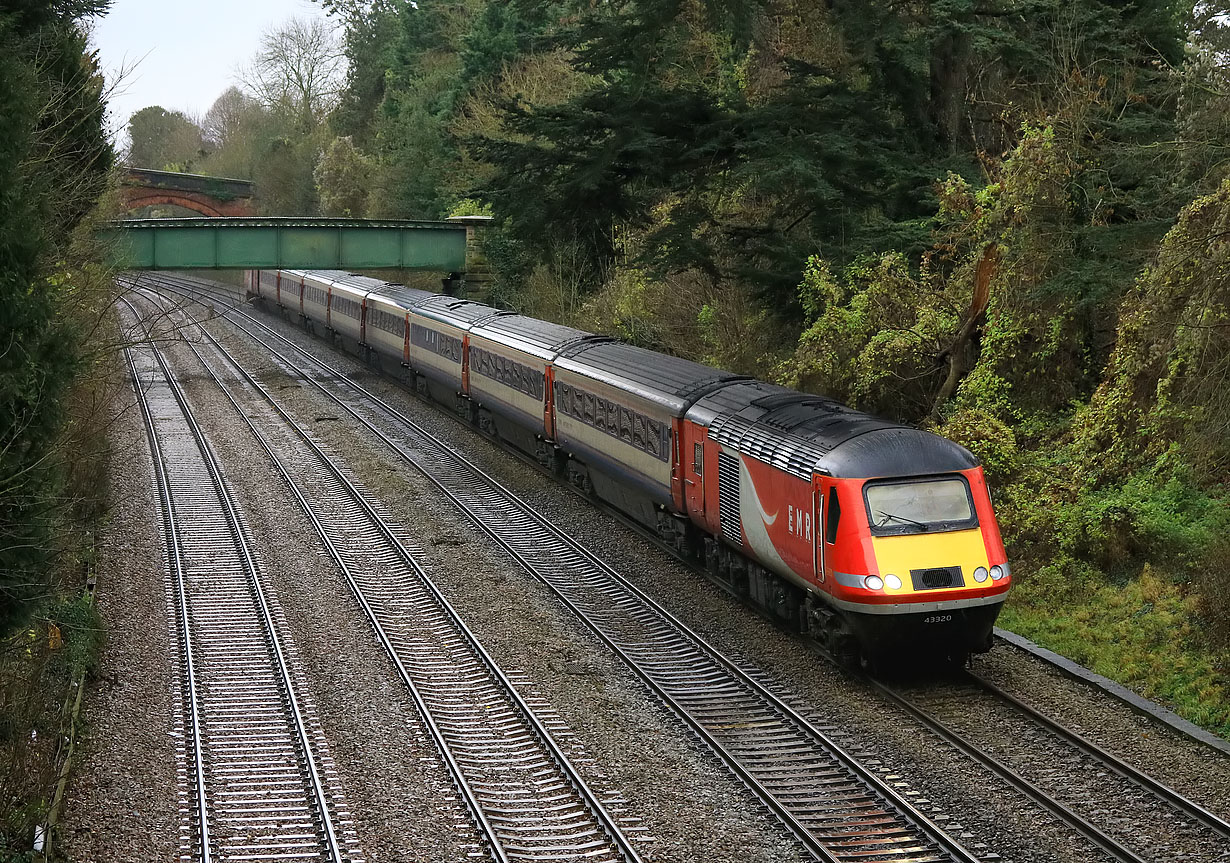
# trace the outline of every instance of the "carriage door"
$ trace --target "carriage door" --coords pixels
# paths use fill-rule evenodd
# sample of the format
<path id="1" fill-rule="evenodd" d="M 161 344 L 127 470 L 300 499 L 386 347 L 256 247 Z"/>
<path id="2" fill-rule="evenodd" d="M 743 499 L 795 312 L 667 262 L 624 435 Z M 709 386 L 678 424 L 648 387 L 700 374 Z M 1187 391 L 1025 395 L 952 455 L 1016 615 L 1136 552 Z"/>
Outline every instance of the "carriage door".
<path id="1" fill-rule="evenodd" d="M 812 523 L 814 527 L 812 540 L 813 544 L 813 563 L 816 580 L 821 583 L 825 581 L 824 562 L 824 497 L 819 476 L 813 476 L 813 512 Z"/>
<path id="2" fill-rule="evenodd" d="M 686 432 L 681 443 L 679 458 L 687 514 L 703 523 L 705 518 L 704 469 L 704 451 L 707 440 L 707 427 L 683 420 L 682 424 Z"/>

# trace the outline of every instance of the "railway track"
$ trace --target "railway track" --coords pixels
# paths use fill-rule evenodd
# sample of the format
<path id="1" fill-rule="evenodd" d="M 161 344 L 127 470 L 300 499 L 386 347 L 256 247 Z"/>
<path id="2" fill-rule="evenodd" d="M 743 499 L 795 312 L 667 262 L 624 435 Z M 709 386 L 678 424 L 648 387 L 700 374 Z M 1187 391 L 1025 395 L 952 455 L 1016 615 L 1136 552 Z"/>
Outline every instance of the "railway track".
<path id="1" fill-rule="evenodd" d="M 607 644 L 690 729 L 726 764 L 816 859 L 828 861 L 974 861 L 981 858 L 946 833 L 894 786 L 845 752 L 841 746 L 747 672 L 728 660 L 669 612 L 442 441 L 374 395 L 252 317 L 236 311 L 230 321 L 268 351 L 286 371 L 300 366 L 253 331 L 258 327 L 298 355 L 313 371 L 299 369 L 299 375 L 361 424 L 436 487 L 480 530 L 550 589 L 600 639 Z M 192 290 L 194 282 L 162 278 L 156 281 L 169 289 Z M 250 327 L 234 318 L 246 317 Z"/>
<path id="2" fill-rule="evenodd" d="M 302 694 L 299 673 L 282 632 L 284 624 L 262 589 L 261 575 L 236 504 L 209 445 L 161 352 L 151 341 L 126 349 L 126 359 L 148 433 L 163 520 L 171 600 L 179 642 L 179 676 L 183 686 L 181 764 L 181 859 L 206 861 L 289 859 L 360 863 L 364 859 L 333 776 L 333 767 L 311 707 Z"/>
<path id="3" fill-rule="evenodd" d="M 479 830 L 482 845 L 475 852 L 498 861 L 575 860 L 638 863 L 639 857 L 627 836 L 637 818 L 624 825 L 594 795 L 553 738 L 551 732 L 477 640 L 417 562 L 424 553 L 412 537 L 395 526 L 371 504 L 371 495 L 358 486 L 250 374 L 202 327 L 210 358 L 190 339 L 188 347 L 269 456 L 333 558 L 415 702 Z"/>
<path id="4" fill-rule="evenodd" d="M 1230 858 L 1230 823 L 1152 778 L 972 672 L 956 671 L 946 679 L 908 687 L 870 681 L 885 697 L 966 758 L 991 773 L 1081 835 L 1108 858 L 1126 863 L 1180 860 L 1222 860 Z"/>
<path id="5" fill-rule="evenodd" d="M 970 675 L 954 689 L 929 688 L 906 693 L 870 680 L 886 698 L 914 717 L 917 722 L 1089 842 L 1092 854 L 1129 863 L 1177 859 L 1222 860 L 1230 853 L 1230 823 L 1180 795 L 979 678 Z M 349 406 L 319 383 L 312 382 L 397 451 L 396 431 L 384 432 L 360 416 L 361 402 Z M 329 369 L 323 376 L 337 392 L 352 384 Z M 244 316 L 302 355 L 308 355 L 256 319 Z M 381 412 L 412 428 L 414 424 L 382 404 Z M 429 468 L 400 453 L 438 486 Z M 533 566 L 511 549 L 522 564 L 533 571 Z M 994 717 L 991 722 L 977 722 L 976 717 Z M 284 364 L 293 370 L 294 364 L 282 357 Z M 573 608 L 584 617 L 585 607 Z M 659 692 L 669 704 L 670 694 Z"/>

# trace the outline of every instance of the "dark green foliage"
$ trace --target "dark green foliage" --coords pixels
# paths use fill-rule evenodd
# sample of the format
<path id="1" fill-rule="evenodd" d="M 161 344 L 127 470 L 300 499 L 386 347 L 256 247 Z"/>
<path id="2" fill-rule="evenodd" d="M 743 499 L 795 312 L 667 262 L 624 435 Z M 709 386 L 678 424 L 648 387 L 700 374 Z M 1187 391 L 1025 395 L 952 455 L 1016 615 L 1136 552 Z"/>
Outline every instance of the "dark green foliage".
<path id="1" fill-rule="evenodd" d="M 373 8 L 356 9 L 346 17 L 345 49 L 348 60 L 346 84 L 340 101 L 330 118 L 331 126 L 339 136 L 349 136 L 360 149 L 368 149 L 374 141 L 376 133 L 375 118 L 385 94 L 386 73 L 392 61 L 392 47 L 396 32 L 396 19 L 393 13 L 379 4 L 374 4 Z"/>
<path id="2" fill-rule="evenodd" d="M 793 293 L 808 255 L 817 253 L 841 267 L 863 255 L 894 248 L 916 258 L 929 243 L 929 220 L 936 208 L 932 185 L 951 170 L 975 180 L 980 161 L 1013 145 L 1022 119 L 1045 113 L 1062 99 L 1064 88 L 1097 90 L 1091 110 L 1073 120 L 1072 134 L 1089 143 L 1099 160 L 1082 166 L 1080 203 L 1091 210 L 1074 222 L 1132 226 L 1119 242 L 1100 235 L 1078 244 L 1078 259 L 1099 258 L 1089 271 L 1121 286 L 1134 260 L 1108 271 L 1124 249 L 1141 249 L 1135 227 L 1143 220 L 1156 222 L 1152 242 L 1182 200 L 1170 181 L 1173 153 L 1152 145 L 1173 137 L 1174 89 L 1163 66 L 1182 57 L 1182 37 L 1174 4 L 1061 3 L 1056 0 L 988 4 L 962 0 L 930 4 L 836 3 L 828 11 L 795 9 L 790 3 L 691 3 L 664 1 L 595 6 L 555 35 L 553 43 L 574 52 L 576 68 L 601 83 L 561 105 L 507 104 L 506 134 L 477 142 L 472 150 L 497 169 L 481 188 L 514 233 L 545 258 L 550 237 L 560 235 L 586 245 L 594 272 L 605 272 L 620 253 L 617 228 L 647 232 L 636 260 L 656 274 L 698 269 L 717 279 L 731 278 L 759 292 L 779 314 L 794 314 Z M 788 34 L 779 21 L 809 12 L 828 33 Z M 703 65 L 707 74 L 691 77 L 686 69 Z"/>
<path id="3" fill-rule="evenodd" d="M 191 173 L 197 169 L 199 163 L 207 154 L 203 131 L 198 125 L 179 111 L 168 111 L 158 106 L 150 106 L 134 113 L 129 121 L 128 128 L 131 144 L 127 159 L 128 163 L 134 167 Z"/>
<path id="4" fill-rule="evenodd" d="M 485 5 L 462 40 L 461 61 L 461 82 L 464 87 L 486 79 L 496 78 L 501 72 L 503 64 L 531 51 L 536 41 L 545 30 L 549 19 L 546 7 L 528 8 L 526 4 L 513 3 L 490 3 Z"/>
<path id="5" fill-rule="evenodd" d="M 54 451 L 65 413 L 64 399 L 76 371 L 77 357 L 61 313 L 70 277 L 63 266 L 70 234 L 101 193 L 113 158 L 103 130 L 102 82 L 84 35 L 70 17 L 90 4 L 27 4 L 18 11 L 0 12 L 0 168 L 0 508 L 0 618 L 20 612 L 20 602 L 45 590 L 44 566 L 51 552 L 49 538 L 55 518 L 60 514 L 59 478 Z"/>

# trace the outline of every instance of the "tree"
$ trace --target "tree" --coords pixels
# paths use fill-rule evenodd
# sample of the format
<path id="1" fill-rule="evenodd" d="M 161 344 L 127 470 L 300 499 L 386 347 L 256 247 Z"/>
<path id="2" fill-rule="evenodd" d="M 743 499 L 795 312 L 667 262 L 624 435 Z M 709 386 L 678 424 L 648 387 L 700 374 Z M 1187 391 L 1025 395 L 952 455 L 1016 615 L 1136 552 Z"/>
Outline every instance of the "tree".
<path id="1" fill-rule="evenodd" d="M 213 150 L 219 150 L 234 142 L 238 135 L 242 133 L 252 114 L 255 105 L 252 99 L 243 93 L 238 87 L 232 86 L 221 94 L 206 113 L 202 126 L 205 140 Z"/>
<path id="2" fill-rule="evenodd" d="M 200 166 L 200 172 L 208 175 L 249 179 L 254 179 L 261 169 L 261 160 L 271 140 L 285 134 L 286 123 L 281 121 L 254 99 L 232 86 L 217 99 L 206 114 L 204 124 L 206 138 L 211 150 Z"/>
<path id="3" fill-rule="evenodd" d="M 294 20 L 265 34 L 259 52 L 241 73 L 244 93 L 225 93 L 211 111 L 220 129 L 228 128 L 232 136 L 220 155 L 209 164 L 212 170 L 251 178 L 259 187 L 262 210 L 269 215 L 311 215 L 317 212 L 318 202 L 314 171 L 327 139 L 324 123 L 329 111 L 336 105 L 346 61 L 330 26 L 320 20 Z"/>
<path id="4" fill-rule="evenodd" d="M 131 142 L 126 160 L 131 166 L 162 170 L 191 172 L 199 161 L 207 155 L 205 140 L 200 126 L 180 111 L 168 111 L 159 106 L 151 106 L 134 113 L 129 121 L 128 129 Z"/>
<path id="5" fill-rule="evenodd" d="M 265 34 L 259 51 L 243 75 L 244 86 L 268 109 L 286 114 L 293 119 L 300 134 L 314 132 L 339 99 L 345 67 L 345 56 L 331 27 L 319 19 L 293 19 L 288 23 Z"/>
<path id="6" fill-rule="evenodd" d="M 114 158 L 104 132 L 103 78 L 75 16 L 84 4 L 62 12 L 59 4 L 26 2 L 16 11 L 0 11 L 0 179 L 0 317 L 0 475 L 0 619 L 23 609 L 21 602 L 48 582 L 45 570 L 52 553 L 50 538 L 62 508 L 62 475 L 54 453 L 66 412 L 65 400 L 79 364 L 67 311 L 73 285 L 66 268 L 71 234 L 100 197 Z M 90 4 L 90 12 L 103 6 Z"/>
<path id="7" fill-rule="evenodd" d="M 319 192 L 321 210 L 324 215 L 352 218 L 362 217 L 366 212 L 371 170 L 370 160 L 357 150 L 349 137 L 335 138 L 315 169 L 315 177 Z"/>
<path id="8" fill-rule="evenodd" d="M 352 138 L 356 146 L 370 151 L 377 135 L 377 114 L 386 92 L 386 73 L 394 64 L 394 48 L 398 31 L 397 5 L 389 0 L 336 2 L 324 0 L 323 5 L 345 21 L 344 51 L 347 61 L 345 82 L 336 107 L 329 120 L 337 135 Z"/>

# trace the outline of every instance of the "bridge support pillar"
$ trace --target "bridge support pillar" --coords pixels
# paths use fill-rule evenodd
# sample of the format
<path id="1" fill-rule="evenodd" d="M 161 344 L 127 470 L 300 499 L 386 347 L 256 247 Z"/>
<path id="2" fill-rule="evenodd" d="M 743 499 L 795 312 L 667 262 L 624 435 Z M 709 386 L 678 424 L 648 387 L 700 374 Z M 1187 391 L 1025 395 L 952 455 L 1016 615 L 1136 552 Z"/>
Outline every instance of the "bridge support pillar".
<path id="1" fill-rule="evenodd" d="M 450 217 L 447 222 L 464 225 L 466 230 L 465 271 L 451 274 L 444 282 L 446 291 L 452 294 L 479 302 L 489 302 L 493 277 L 484 254 L 483 245 L 484 237 L 493 220 L 490 216 L 473 215 Z"/>

